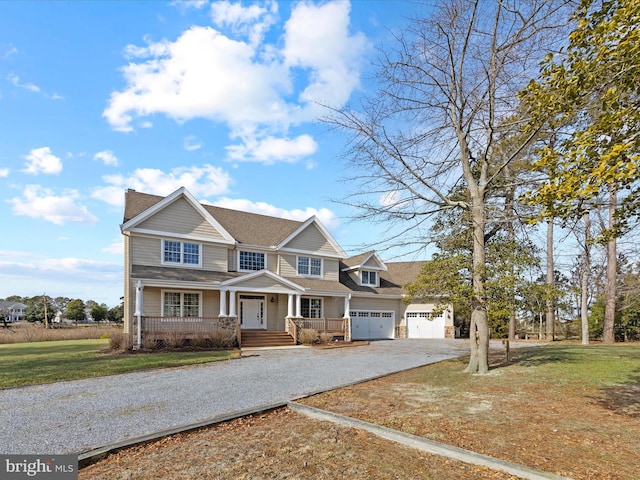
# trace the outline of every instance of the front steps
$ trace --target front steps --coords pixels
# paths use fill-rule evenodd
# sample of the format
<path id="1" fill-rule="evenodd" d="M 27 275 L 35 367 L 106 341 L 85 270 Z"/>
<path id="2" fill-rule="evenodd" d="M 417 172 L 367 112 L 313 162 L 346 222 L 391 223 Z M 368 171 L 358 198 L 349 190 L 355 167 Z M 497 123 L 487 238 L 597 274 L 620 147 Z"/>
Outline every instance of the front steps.
<path id="1" fill-rule="evenodd" d="M 241 348 L 264 347 L 295 346 L 293 339 L 293 337 L 286 332 L 278 331 L 256 330 L 241 330 Z"/>

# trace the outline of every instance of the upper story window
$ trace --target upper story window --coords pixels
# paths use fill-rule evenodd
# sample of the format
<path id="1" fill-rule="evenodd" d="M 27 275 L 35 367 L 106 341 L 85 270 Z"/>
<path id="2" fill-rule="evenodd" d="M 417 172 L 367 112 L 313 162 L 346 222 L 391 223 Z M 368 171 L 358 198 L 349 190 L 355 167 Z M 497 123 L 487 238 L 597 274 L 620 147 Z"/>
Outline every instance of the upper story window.
<path id="1" fill-rule="evenodd" d="M 322 259 L 313 257 L 297 256 L 297 271 L 298 275 L 314 276 L 318 277 L 322 276 Z"/>
<path id="2" fill-rule="evenodd" d="M 239 270 L 250 271 L 254 271 L 261 270 L 265 269 L 265 253 L 243 251 L 239 251 Z"/>
<path id="3" fill-rule="evenodd" d="M 377 282 L 378 275 L 377 277 L 377 272 L 373 271 L 362 270 L 361 275 L 361 284 L 364 285 L 373 286 L 377 286 L 378 280 Z"/>
<path id="4" fill-rule="evenodd" d="M 168 240 L 163 240 L 163 250 L 162 263 L 165 264 L 200 266 L 201 264 L 201 246 L 200 244 Z"/>

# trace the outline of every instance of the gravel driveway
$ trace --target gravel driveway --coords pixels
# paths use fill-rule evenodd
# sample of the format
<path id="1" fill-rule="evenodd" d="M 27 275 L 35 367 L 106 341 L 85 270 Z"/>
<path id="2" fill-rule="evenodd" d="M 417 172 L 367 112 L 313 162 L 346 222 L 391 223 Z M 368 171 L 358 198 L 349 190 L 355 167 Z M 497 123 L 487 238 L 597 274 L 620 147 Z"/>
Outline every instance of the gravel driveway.
<path id="1" fill-rule="evenodd" d="M 459 356 L 468 352 L 468 340 L 426 340 L 399 339 L 390 341 L 378 341 L 362 346 L 328 349 L 303 348 L 243 351 L 243 358 L 198 366 L 157 370 L 13 389 L 0 390 L 0 449 L 3 454 L 77 454 L 118 442 L 185 426 L 214 421 L 218 418 L 283 403 L 307 395 Z"/>

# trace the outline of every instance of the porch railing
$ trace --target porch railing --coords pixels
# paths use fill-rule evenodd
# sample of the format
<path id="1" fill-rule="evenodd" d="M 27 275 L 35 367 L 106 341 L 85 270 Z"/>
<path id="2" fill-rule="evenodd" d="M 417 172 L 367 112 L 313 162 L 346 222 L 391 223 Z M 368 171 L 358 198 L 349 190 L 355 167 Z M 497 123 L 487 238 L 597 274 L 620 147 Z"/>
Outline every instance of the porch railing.
<path id="1" fill-rule="evenodd" d="M 345 335 L 347 331 L 347 319 L 343 318 L 304 318 L 299 322 L 300 328 L 309 329 L 313 329 L 319 332 L 328 332 L 337 335 Z"/>
<path id="2" fill-rule="evenodd" d="M 225 330 L 235 330 L 235 323 L 231 323 L 223 319 L 212 317 L 150 317 L 146 316 L 141 319 L 142 334 L 160 335 L 168 333 L 179 333 L 188 336 L 196 336 L 202 334 L 208 334 Z"/>
<path id="3" fill-rule="evenodd" d="M 290 334 L 292 337 L 296 345 L 298 342 L 300 332 L 300 328 L 296 320 L 287 317 L 286 322 L 286 332 Z"/>

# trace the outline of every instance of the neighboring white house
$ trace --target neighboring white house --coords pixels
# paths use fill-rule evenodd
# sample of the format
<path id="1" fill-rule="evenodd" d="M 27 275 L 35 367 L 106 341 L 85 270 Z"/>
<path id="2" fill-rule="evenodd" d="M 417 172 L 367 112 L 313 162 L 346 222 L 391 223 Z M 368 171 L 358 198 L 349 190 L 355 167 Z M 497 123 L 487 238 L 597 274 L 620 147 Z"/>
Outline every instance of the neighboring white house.
<path id="1" fill-rule="evenodd" d="M 8 323 L 12 323 L 20 321 L 24 319 L 26 309 L 28 305 L 18 302 L 14 302 L 0 301 L 0 315 L 6 315 L 6 320 Z"/>

